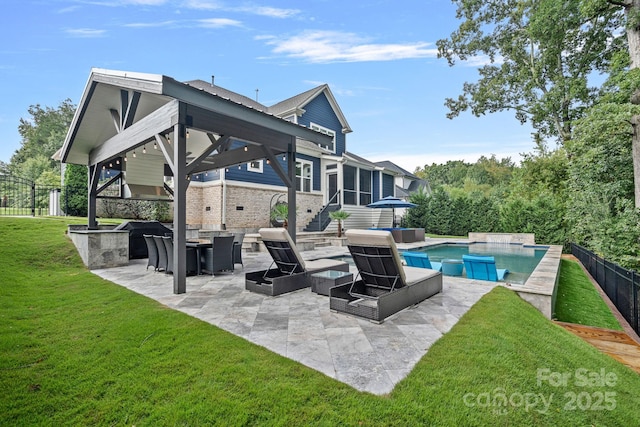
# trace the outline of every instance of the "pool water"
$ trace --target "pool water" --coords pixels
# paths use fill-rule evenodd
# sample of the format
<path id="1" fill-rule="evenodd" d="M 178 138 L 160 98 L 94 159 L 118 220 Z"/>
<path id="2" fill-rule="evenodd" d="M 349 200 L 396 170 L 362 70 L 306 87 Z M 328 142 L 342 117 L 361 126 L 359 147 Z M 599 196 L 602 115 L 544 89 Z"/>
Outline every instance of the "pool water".
<path id="1" fill-rule="evenodd" d="M 445 244 L 414 249 L 412 251 L 427 253 L 430 260 L 440 262 L 444 259 L 457 259 L 462 260 L 462 255 L 473 254 L 473 255 L 494 256 L 496 263 L 496 268 L 509 270 L 509 274 L 505 277 L 505 281 L 517 284 L 524 284 L 536 267 L 547 251 L 547 247 L 506 244 L 482 243 L 474 243 L 472 244 Z"/>
<path id="2" fill-rule="evenodd" d="M 462 260 L 462 255 L 468 254 L 490 256 L 494 256 L 496 263 L 496 268 L 509 270 L 509 274 L 506 276 L 504 281 L 515 284 L 524 284 L 535 269 L 540 261 L 545 255 L 547 248 L 542 246 L 528 246 L 509 244 L 483 243 L 474 243 L 472 244 L 445 244 L 411 249 L 411 251 L 423 252 L 428 254 L 431 261 L 442 262 L 443 259 L 455 259 Z M 353 261 L 350 255 L 331 258 L 348 262 L 349 264 L 354 265 Z M 399 250 L 400 254 L 404 251 Z"/>

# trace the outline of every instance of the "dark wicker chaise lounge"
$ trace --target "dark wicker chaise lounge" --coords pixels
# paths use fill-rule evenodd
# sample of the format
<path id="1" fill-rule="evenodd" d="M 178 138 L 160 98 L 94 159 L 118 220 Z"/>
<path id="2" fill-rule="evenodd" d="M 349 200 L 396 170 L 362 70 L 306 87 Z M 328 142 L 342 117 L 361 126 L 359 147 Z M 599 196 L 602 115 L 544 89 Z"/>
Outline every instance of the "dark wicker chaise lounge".
<path id="1" fill-rule="evenodd" d="M 378 230 L 348 230 L 345 234 L 351 254 L 359 272 L 353 283 L 336 286 L 330 290 L 330 309 L 359 316 L 378 322 L 405 308 L 412 306 L 442 291 L 442 274 L 435 270 L 403 266 L 394 240 L 390 232 Z"/>
<path id="2" fill-rule="evenodd" d="M 326 270 L 349 271 L 349 264 L 342 261 L 327 259 L 321 259 L 310 261 L 304 261 L 286 229 L 282 228 L 263 228 L 259 230 L 263 242 L 274 261 L 269 269 L 247 273 L 245 275 L 245 286 L 247 290 L 273 296 L 278 295 L 311 286 L 310 274 Z M 271 268 L 274 264 L 276 268 Z"/>

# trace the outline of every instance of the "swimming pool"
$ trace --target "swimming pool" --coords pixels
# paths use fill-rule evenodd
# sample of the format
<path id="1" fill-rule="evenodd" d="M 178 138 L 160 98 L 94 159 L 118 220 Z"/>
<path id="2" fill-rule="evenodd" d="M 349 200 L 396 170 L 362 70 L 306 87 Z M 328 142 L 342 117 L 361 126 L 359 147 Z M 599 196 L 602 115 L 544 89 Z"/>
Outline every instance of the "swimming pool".
<path id="1" fill-rule="evenodd" d="M 489 255 L 495 257 L 497 268 L 505 268 L 509 270 L 509 274 L 505 277 L 505 281 L 515 284 L 524 284 L 527 280 L 547 251 L 547 246 L 526 246 L 518 244 L 482 243 L 460 244 L 445 243 L 432 246 L 428 246 L 410 249 L 412 251 L 428 253 L 430 260 L 440 262 L 444 259 L 455 259 L 462 260 L 462 255 L 468 254 L 481 255 Z M 353 264 L 353 262 L 349 254 L 338 258 Z M 404 251 L 399 250 L 400 254 Z"/>
<path id="2" fill-rule="evenodd" d="M 476 243 L 469 244 L 443 244 L 413 249 L 412 251 L 427 253 L 432 261 L 436 261 L 440 262 L 444 259 L 457 259 L 462 260 L 462 255 L 470 254 L 479 255 L 487 255 L 495 257 L 497 268 L 505 268 L 509 270 L 509 274 L 505 277 L 505 281 L 517 284 L 524 284 L 536 267 L 547 251 L 547 247 L 541 246 L 528 246 L 512 244 Z"/>

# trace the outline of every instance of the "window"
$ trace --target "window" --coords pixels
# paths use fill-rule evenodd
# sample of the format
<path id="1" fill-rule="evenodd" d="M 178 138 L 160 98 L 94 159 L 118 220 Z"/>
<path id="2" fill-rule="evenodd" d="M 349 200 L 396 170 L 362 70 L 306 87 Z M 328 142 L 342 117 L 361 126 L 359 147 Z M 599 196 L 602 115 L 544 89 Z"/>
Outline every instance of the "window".
<path id="1" fill-rule="evenodd" d="M 263 160 L 255 160 L 248 163 L 247 164 L 247 170 L 251 172 L 263 173 Z"/>
<path id="2" fill-rule="evenodd" d="M 307 161 L 299 160 L 296 163 L 296 190 L 304 192 L 311 192 L 312 186 L 312 163 Z"/>
<path id="3" fill-rule="evenodd" d="M 357 169 L 354 167 L 345 165 L 343 168 L 343 177 L 344 205 L 357 205 L 357 194 L 356 181 Z"/>
<path id="4" fill-rule="evenodd" d="M 328 146 L 320 144 L 318 144 L 320 147 L 328 150 L 334 153 L 336 152 L 335 141 L 335 137 L 336 133 L 332 130 L 316 124 L 314 123 L 310 123 L 310 128 L 321 133 L 332 137 L 333 147 L 332 149 Z"/>
<path id="5" fill-rule="evenodd" d="M 372 172 L 369 170 L 359 169 L 359 185 L 360 183 L 359 191 L 360 205 L 365 206 L 371 202 L 371 198 L 372 176 Z"/>

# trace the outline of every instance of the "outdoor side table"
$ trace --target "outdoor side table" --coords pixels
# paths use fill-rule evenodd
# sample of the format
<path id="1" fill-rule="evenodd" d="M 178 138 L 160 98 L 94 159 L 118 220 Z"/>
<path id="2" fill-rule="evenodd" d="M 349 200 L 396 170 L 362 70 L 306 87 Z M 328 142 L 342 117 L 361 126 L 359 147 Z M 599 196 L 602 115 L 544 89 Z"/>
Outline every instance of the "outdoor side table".
<path id="1" fill-rule="evenodd" d="M 463 269 L 464 265 L 462 260 L 456 259 L 442 259 L 442 274 L 448 276 L 462 276 Z"/>
<path id="2" fill-rule="evenodd" d="M 311 274 L 311 291 L 321 295 L 329 296 L 329 289 L 335 286 L 350 283 L 353 279 L 353 274 L 349 272 L 330 270 L 320 272 Z"/>

